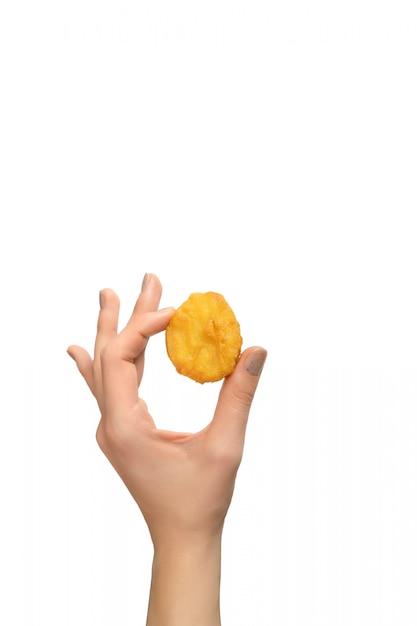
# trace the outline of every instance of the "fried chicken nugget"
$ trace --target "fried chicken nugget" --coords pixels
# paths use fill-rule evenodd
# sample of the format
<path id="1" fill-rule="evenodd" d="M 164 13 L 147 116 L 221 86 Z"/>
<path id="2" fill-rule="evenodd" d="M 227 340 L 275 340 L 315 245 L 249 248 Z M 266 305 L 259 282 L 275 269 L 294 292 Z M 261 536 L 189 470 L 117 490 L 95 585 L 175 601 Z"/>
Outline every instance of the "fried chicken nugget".
<path id="1" fill-rule="evenodd" d="M 199 383 L 214 382 L 222 379 L 232 373 L 239 357 L 242 344 L 242 338 L 240 334 L 240 326 L 232 310 L 222 295 L 214 292 L 194 293 L 176 310 L 171 319 L 166 330 L 166 345 L 168 356 L 179 373 L 190 378 Z"/>

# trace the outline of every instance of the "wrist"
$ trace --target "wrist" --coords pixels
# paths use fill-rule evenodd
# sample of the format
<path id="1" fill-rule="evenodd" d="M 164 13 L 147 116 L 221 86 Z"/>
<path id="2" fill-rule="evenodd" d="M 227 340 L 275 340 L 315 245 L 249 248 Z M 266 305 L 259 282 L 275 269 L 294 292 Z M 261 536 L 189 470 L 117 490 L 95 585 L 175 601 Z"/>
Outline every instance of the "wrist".
<path id="1" fill-rule="evenodd" d="M 154 557 L 152 569 L 152 577 L 147 626 L 220 626 L 220 579 L 221 557 L 221 532 L 210 535 L 182 535 L 174 534 L 154 542 Z"/>

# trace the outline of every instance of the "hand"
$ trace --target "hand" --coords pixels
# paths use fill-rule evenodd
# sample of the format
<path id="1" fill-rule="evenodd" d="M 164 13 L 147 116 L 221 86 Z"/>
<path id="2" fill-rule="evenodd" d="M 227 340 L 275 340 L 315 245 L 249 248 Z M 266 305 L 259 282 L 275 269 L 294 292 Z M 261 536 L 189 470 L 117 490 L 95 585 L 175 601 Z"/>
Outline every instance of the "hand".
<path id="1" fill-rule="evenodd" d="M 147 275 L 132 315 L 125 328 L 118 334 L 119 299 L 115 293 L 108 289 L 102 291 L 96 340 L 93 359 L 82 347 L 71 346 L 68 350 L 97 401 L 101 415 L 96 437 L 100 447 L 121 477 L 138 505 L 147 523 L 156 551 L 162 553 L 173 546 L 194 545 L 213 540 L 219 543 L 225 517 L 232 497 L 236 474 L 242 457 L 247 419 L 266 354 L 262 348 L 252 347 L 243 352 L 233 373 L 223 382 L 213 419 L 206 428 L 194 434 L 175 432 L 157 429 L 144 401 L 138 394 L 143 374 L 145 350 L 149 337 L 165 329 L 173 312 L 173 308 L 158 310 L 162 289 L 156 275 Z"/>

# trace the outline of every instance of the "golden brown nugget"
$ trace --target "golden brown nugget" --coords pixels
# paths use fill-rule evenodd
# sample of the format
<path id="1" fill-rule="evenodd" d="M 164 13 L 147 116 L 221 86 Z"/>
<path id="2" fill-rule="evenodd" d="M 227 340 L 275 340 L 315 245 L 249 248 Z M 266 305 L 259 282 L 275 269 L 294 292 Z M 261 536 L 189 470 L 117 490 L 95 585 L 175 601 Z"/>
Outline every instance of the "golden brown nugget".
<path id="1" fill-rule="evenodd" d="M 240 326 L 232 310 L 222 295 L 214 292 L 194 293 L 173 313 L 166 331 L 166 346 L 168 355 L 178 372 L 200 383 L 219 381 L 233 372 L 240 354 L 242 343 L 242 338 L 240 334 Z"/>

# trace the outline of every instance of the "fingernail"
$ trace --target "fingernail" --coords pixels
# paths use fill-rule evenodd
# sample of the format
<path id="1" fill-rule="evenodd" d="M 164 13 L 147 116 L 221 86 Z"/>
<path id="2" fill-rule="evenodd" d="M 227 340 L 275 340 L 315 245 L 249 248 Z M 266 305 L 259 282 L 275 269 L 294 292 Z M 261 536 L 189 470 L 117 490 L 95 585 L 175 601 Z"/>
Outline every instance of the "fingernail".
<path id="1" fill-rule="evenodd" d="M 100 309 L 102 308 L 103 304 L 102 290 L 101 292 L 100 290 L 99 295 L 99 301 Z"/>
<path id="2" fill-rule="evenodd" d="M 149 274 L 147 273 L 145 273 L 142 284 L 141 290 L 142 292 L 145 288 L 149 280 Z"/>
<path id="3" fill-rule="evenodd" d="M 68 348 L 67 350 L 67 354 L 74 360 L 75 360 L 74 357 L 69 350 Z"/>
<path id="4" fill-rule="evenodd" d="M 246 366 L 246 371 L 250 374 L 254 376 L 259 376 L 263 368 L 266 359 L 267 353 L 264 349 L 260 349 L 253 352 L 248 359 Z"/>

